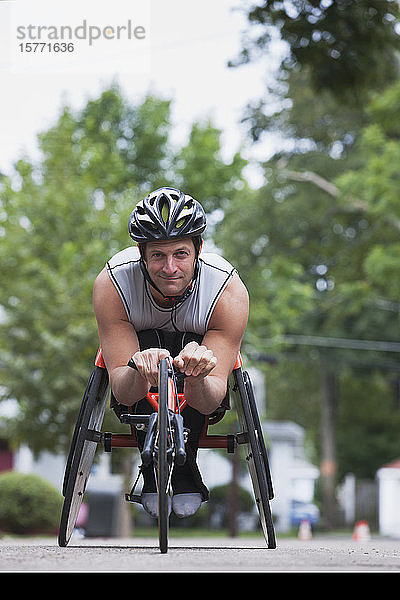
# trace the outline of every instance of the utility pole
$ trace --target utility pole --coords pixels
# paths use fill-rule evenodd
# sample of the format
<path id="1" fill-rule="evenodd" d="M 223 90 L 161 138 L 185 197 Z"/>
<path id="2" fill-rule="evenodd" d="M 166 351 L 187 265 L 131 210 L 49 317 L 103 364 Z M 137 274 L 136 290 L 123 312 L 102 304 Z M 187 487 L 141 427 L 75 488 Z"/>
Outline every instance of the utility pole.
<path id="1" fill-rule="evenodd" d="M 321 461 L 320 468 L 322 487 L 322 513 L 326 527 L 331 528 L 335 525 L 336 509 L 336 499 L 335 494 L 337 467 L 336 440 L 336 423 L 337 417 L 338 395 L 337 373 L 334 368 L 327 360 L 325 356 L 322 356 L 321 361 L 321 438 Z"/>

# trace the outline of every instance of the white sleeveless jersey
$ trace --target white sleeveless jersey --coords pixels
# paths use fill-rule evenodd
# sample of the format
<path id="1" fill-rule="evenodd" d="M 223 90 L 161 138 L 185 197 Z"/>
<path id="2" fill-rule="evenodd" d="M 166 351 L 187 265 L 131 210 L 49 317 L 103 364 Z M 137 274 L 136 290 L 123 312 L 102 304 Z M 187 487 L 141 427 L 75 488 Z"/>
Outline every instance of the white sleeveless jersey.
<path id="1" fill-rule="evenodd" d="M 190 332 L 204 335 L 207 330 L 211 315 L 219 298 L 236 271 L 232 265 L 219 255 L 211 253 L 201 253 L 199 259 L 199 270 L 190 295 L 182 302 L 171 308 L 162 308 L 154 300 L 149 289 L 149 283 L 145 280 L 140 267 L 140 255 L 137 247 L 132 246 L 120 251 L 109 260 L 106 265 L 108 273 L 122 301 L 129 320 L 137 332 L 149 329 L 158 329 L 168 331 Z"/>

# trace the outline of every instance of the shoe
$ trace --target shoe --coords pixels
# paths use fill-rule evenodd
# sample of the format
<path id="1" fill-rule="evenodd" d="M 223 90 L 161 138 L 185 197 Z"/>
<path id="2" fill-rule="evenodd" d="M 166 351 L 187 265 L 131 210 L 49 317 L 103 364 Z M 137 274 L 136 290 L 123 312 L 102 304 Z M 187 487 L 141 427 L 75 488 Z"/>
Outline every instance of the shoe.
<path id="1" fill-rule="evenodd" d="M 141 502 L 143 507 L 148 514 L 153 518 L 158 518 L 159 514 L 158 509 L 158 493 L 141 493 Z M 168 497 L 168 516 L 171 512 L 171 499 L 172 498 Z"/>
<path id="2" fill-rule="evenodd" d="M 202 502 L 201 494 L 197 493 L 185 493 L 174 495 L 172 499 L 172 508 L 177 517 L 182 518 L 186 517 L 191 516 L 196 513 L 200 506 Z"/>

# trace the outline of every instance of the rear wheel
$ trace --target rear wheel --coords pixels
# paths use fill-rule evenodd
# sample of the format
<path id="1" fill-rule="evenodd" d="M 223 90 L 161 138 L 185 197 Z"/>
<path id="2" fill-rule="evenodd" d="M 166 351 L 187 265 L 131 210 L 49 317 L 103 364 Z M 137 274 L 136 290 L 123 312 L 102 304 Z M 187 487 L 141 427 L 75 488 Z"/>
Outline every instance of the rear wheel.
<path id="1" fill-rule="evenodd" d="M 90 378 L 82 400 L 80 411 L 75 429 L 67 462 L 63 486 L 64 501 L 59 530 L 58 542 L 60 546 L 67 546 L 74 529 L 81 505 L 93 462 L 98 442 L 100 438 L 100 430 L 103 422 L 108 393 L 108 375 L 105 369 L 96 366 Z"/>
<path id="2" fill-rule="evenodd" d="M 256 426 L 253 417 L 251 403 L 248 392 L 249 382 L 248 376 L 246 372 L 247 386 L 241 369 L 236 369 L 233 373 L 234 381 L 235 401 L 240 426 L 245 439 L 246 459 L 253 488 L 256 505 L 259 513 L 261 525 L 268 548 L 272 549 L 276 548 L 276 540 L 271 510 L 269 501 L 272 496 L 272 486 L 265 446 L 260 425 Z M 257 410 L 254 403 L 253 412 Z"/>
<path id="3" fill-rule="evenodd" d="M 245 370 L 243 373 L 243 378 L 245 385 L 255 429 L 256 434 L 265 470 L 268 489 L 268 496 L 271 501 L 274 497 L 272 479 L 269 466 L 268 456 L 262 430 L 255 399 L 252 384 L 248 374 Z"/>

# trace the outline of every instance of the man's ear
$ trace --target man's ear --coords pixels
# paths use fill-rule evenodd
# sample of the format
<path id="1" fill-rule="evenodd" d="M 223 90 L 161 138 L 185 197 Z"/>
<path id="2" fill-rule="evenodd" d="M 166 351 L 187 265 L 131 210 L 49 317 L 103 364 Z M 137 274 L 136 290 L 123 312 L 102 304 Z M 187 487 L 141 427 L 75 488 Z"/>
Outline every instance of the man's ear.
<path id="1" fill-rule="evenodd" d="M 141 258 L 145 263 L 145 253 L 146 245 L 144 244 L 139 244 L 138 242 L 137 246 Z"/>

